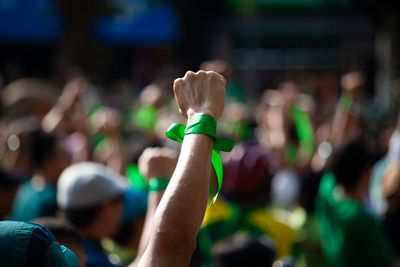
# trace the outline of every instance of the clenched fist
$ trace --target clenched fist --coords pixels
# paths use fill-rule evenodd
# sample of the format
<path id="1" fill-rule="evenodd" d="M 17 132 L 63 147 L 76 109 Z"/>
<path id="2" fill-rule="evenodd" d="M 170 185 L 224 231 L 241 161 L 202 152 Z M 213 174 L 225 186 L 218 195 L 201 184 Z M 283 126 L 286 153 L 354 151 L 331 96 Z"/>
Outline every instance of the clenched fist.
<path id="1" fill-rule="evenodd" d="M 172 150 L 165 148 L 147 148 L 140 157 L 138 161 L 139 169 L 142 174 L 149 179 L 149 178 L 153 177 L 166 178 L 171 178 L 176 166 L 177 162 L 177 154 Z"/>
<path id="2" fill-rule="evenodd" d="M 174 88 L 175 97 L 181 113 L 186 119 L 191 119 L 199 115 L 204 115 L 204 114 L 212 116 L 216 121 L 220 118 L 224 110 L 225 98 L 225 88 L 226 80 L 220 75 L 213 71 L 199 71 L 196 73 L 188 71 L 183 78 L 179 78 L 174 81 Z"/>
<path id="3" fill-rule="evenodd" d="M 344 75 L 341 80 L 341 84 L 342 88 L 346 91 L 354 98 L 360 97 L 360 95 L 365 84 L 365 75 L 361 72 L 351 72 Z"/>

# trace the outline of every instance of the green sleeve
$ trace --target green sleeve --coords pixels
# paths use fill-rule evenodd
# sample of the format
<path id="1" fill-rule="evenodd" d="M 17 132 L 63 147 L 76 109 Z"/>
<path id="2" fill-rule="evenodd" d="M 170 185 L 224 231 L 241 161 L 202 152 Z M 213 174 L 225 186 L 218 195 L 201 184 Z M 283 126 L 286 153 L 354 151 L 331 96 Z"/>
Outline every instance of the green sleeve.
<path id="1" fill-rule="evenodd" d="M 371 216 L 365 214 L 361 219 L 359 216 L 359 226 L 357 230 L 357 239 L 359 239 L 360 251 L 360 255 L 364 258 L 365 262 L 365 266 L 377 266 L 381 267 L 392 266 L 396 260 L 394 251 L 383 229 L 379 223 Z"/>

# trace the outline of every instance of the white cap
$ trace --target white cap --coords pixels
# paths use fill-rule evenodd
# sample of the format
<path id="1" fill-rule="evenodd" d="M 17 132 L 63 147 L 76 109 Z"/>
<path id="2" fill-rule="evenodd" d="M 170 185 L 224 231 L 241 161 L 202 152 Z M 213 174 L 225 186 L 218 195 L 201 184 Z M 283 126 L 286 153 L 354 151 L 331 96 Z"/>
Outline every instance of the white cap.
<path id="1" fill-rule="evenodd" d="M 129 188 L 125 178 L 116 173 L 102 164 L 91 162 L 82 162 L 71 165 L 62 172 L 58 181 L 57 188 L 57 202 L 59 207 L 66 210 L 87 208 L 96 206 L 111 200 L 124 192 Z"/>

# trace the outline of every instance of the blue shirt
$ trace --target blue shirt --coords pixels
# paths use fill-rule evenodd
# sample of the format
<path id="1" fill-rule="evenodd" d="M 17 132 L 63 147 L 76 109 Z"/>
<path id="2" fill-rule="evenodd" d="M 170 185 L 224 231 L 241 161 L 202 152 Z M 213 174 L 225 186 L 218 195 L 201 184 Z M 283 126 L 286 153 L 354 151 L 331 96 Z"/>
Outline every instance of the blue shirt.
<path id="1" fill-rule="evenodd" d="M 117 265 L 112 264 L 105 253 L 100 243 L 100 242 L 92 240 L 85 239 L 83 242 L 87 260 L 87 264 L 86 267 L 117 267 Z"/>

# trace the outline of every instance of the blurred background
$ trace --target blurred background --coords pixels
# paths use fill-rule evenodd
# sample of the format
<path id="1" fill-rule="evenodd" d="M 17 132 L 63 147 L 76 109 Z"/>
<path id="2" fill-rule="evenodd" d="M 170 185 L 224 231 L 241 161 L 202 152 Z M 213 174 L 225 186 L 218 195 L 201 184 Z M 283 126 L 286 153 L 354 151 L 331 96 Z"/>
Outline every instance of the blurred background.
<path id="1" fill-rule="evenodd" d="M 397 228 L 400 216 L 400 125 L 399 121 L 400 73 L 400 5 L 399 1 L 354 0 L 0 0 L 0 219 L 29 220 L 57 215 L 56 188 L 59 175 L 70 164 L 85 161 L 100 162 L 126 177 L 134 193 L 128 198 L 120 232 L 102 242 L 105 252 L 116 266 L 126 266 L 135 256 L 147 206 L 147 182 L 138 170 L 138 160 L 145 147 L 164 146 L 179 152 L 179 144 L 165 138 L 165 131 L 172 122 L 185 123 L 180 116 L 172 94 L 173 81 L 189 70 L 215 70 L 227 79 L 227 98 L 225 112 L 218 125 L 218 135 L 236 140 L 238 144 L 230 154 L 222 153 L 224 165 L 224 182 L 218 202 L 208 208 L 198 239 L 198 248 L 193 255 L 190 266 L 369 266 L 388 266 L 398 258 L 400 250 L 400 235 Z M 383 236 L 382 255 L 376 252 L 377 264 L 366 257 L 368 249 L 379 251 L 372 246 L 353 252 L 366 262 L 352 262 L 344 255 L 332 255 L 329 225 L 334 225 L 338 214 L 325 214 L 323 181 L 329 181 L 332 172 L 345 195 L 358 201 L 364 222 L 373 218 L 373 230 L 354 224 L 357 229 Z M 345 250 L 357 249 L 361 244 L 380 243 L 359 234 L 359 243 L 343 242 Z M 253 265 L 240 260 L 254 258 Z"/>
<path id="2" fill-rule="evenodd" d="M 399 63 L 398 42 L 398 5 L 395 1 L 351 0 L 330 1 L 326 0 L 295 0 L 273 1 L 262 0 L 234 1 L 208 1 L 124 0 L 76 1 L 48 0 L 22 1 L 2 1 L 0 5 L 1 22 L 0 37 L 0 68 L 3 85 L 22 77 L 31 76 L 63 80 L 65 72 L 71 67 L 79 66 L 93 82 L 104 87 L 120 79 L 133 80 L 139 88 L 152 81 L 161 69 L 172 66 L 181 69 L 197 69 L 204 60 L 220 58 L 231 62 L 238 80 L 246 89 L 246 93 L 252 96 L 267 88 L 275 88 L 282 79 L 297 78 L 313 86 L 334 87 L 341 73 L 356 69 L 367 72 L 369 94 L 377 94 L 386 105 L 389 98 L 385 94 L 392 78 L 396 78 Z"/>

